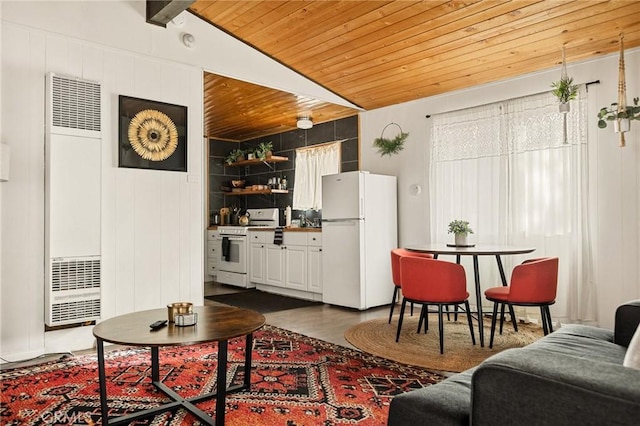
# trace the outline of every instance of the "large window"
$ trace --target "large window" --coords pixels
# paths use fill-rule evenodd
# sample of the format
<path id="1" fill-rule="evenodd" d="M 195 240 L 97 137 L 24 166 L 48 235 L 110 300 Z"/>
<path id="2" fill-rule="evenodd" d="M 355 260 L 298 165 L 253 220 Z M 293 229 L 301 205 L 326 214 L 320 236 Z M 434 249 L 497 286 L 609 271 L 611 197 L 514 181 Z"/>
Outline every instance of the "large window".
<path id="1" fill-rule="evenodd" d="M 536 95 L 439 115 L 433 117 L 431 161 L 431 234 L 434 242 L 450 242 L 451 236 L 447 234 L 447 224 L 454 219 L 467 219 L 475 230 L 474 238 L 477 244 L 506 244 L 535 247 L 536 251 L 526 257 L 557 256 L 560 260 L 557 303 L 551 308 L 554 320 L 569 322 L 589 322 L 595 320 L 594 288 L 592 275 L 587 202 L 587 114 L 586 91 L 583 86 L 577 100 L 572 102 L 570 114 L 559 114 L 556 100 L 549 94 Z M 481 273 L 483 288 L 499 285 L 500 280 L 494 260 L 485 258 Z M 509 270 L 525 257 L 508 256 L 504 260 Z"/>

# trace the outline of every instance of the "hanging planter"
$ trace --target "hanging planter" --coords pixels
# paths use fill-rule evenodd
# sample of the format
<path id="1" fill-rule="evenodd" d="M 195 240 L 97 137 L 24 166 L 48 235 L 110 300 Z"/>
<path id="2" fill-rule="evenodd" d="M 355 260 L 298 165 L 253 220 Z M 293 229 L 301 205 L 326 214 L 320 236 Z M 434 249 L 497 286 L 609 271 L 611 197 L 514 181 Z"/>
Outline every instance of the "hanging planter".
<path id="1" fill-rule="evenodd" d="M 625 141 L 624 133 L 630 131 L 630 120 L 640 120 L 640 106 L 637 104 L 640 100 L 638 97 L 633 98 L 633 106 L 627 106 L 626 101 L 626 87 L 623 40 L 624 36 L 621 32 L 619 42 L 620 48 L 619 71 L 618 94 L 618 103 L 613 103 L 608 107 L 602 107 L 598 113 L 598 127 L 603 129 L 607 127 L 607 121 L 613 121 L 614 131 L 619 134 L 619 143 L 620 147 L 625 147 Z"/>
<path id="2" fill-rule="evenodd" d="M 378 150 L 381 156 L 388 155 L 396 154 L 403 149 L 403 145 L 405 141 L 409 134 L 403 132 L 401 127 L 396 123 L 393 122 L 386 125 L 383 129 L 380 137 L 375 139 L 373 144 Z M 384 133 L 387 128 L 393 125 L 397 126 L 400 132 L 393 139 L 385 138 Z"/>
<path id="3" fill-rule="evenodd" d="M 559 105 L 559 111 L 562 113 L 568 113 L 570 110 L 570 104 L 569 102 L 577 97 L 579 86 L 573 83 L 573 78 L 567 76 L 565 56 L 565 48 L 563 45 L 562 54 L 562 64 L 561 79 L 551 84 L 552 89 L 553 89 L 551 93 L 558 99 Z"/>

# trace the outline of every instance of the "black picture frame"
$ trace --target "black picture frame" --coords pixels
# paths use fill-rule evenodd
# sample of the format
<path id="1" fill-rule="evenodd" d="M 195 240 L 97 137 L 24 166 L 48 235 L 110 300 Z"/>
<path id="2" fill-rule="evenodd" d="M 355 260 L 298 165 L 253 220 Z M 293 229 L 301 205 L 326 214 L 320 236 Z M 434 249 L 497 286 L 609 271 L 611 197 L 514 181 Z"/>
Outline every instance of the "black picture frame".
<path id="1" fill-rule="evenodd" d="M 187 107 L 184 106 L 149 100 L 119 94 L 119 144 L 118 167 L 125 168 L 132 168 L 187 172 Z M 178 133 L 178 143 L 176 149 L 168 158 L 158 161 L 154 161 L 143 158 L 134 150 L 129 140 L 128 131 L 131 120 L 140 112 L 145 110 L 157 110 L 167 115 L 175 125 Z"/>

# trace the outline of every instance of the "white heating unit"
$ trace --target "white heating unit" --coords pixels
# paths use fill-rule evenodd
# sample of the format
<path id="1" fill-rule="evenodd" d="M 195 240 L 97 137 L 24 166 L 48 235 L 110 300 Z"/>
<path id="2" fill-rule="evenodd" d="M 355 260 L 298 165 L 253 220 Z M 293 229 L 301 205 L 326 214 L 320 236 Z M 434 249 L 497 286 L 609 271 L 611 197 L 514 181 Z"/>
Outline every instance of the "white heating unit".
<path id="1" fill-rule="evenodd" d="M 96 82 L 51 73 L 46 76 L 45 194 L 45 323 L 49 326 L 54 326 L 80 323 L 99 319 L 101 314 L 101 112 L 101 85 Z"/>

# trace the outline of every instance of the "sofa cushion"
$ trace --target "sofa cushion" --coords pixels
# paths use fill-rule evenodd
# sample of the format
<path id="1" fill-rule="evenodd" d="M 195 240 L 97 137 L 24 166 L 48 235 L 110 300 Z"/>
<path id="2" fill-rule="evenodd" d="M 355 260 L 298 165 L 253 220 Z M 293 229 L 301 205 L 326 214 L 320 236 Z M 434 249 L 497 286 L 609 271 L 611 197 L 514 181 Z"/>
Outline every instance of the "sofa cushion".
<path id="1" fill-rule="evenodd" d="M 476 368 L 472 368 L 449 378 L 437 384 L 396 396 L 392 400 L 390 405 L 388 421 L 388 426 L 418 426 L 437 425 L 441 426 L 458 425 L 469 425 L 469 419 L 471 395 L 471 377 Z"/>
<path id="2" fill-rule="evenodd" d="M 564 326 L 543 338 L 527 346 L 524 350 L 532 349 L 548 351 L 550 353 L 562 354 L 597 361 L 611 363 L 622 365 L 626 351 L 625 347 L 613 343 L 613 332 L 609 330 L 599 328 L 585 325 L 574 324 L 564 325 Z"/>

